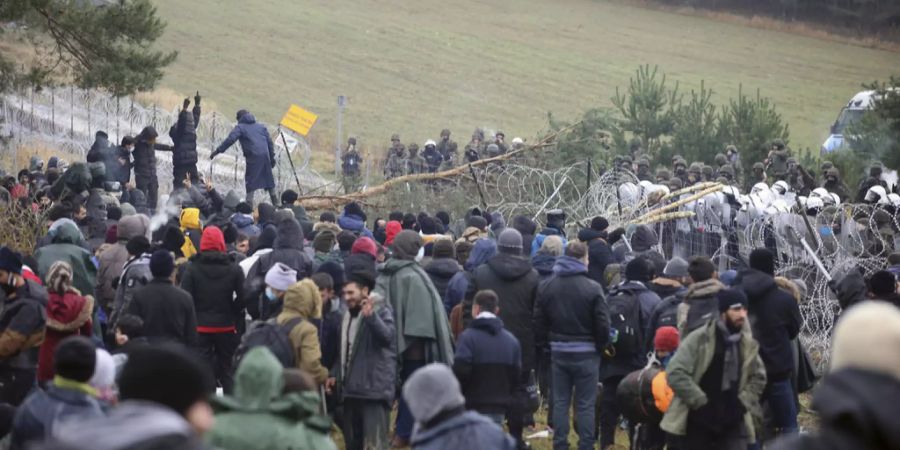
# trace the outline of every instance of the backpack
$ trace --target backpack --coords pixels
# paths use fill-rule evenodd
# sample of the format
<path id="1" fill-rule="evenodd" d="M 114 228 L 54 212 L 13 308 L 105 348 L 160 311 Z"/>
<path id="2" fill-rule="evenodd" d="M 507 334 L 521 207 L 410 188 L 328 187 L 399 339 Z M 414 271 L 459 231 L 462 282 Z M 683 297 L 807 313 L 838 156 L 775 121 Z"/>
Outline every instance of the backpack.
<path id="1" fill-rule="evenodd" d="M 612 345 L 615 350 L 615 357 L 627 357 L 642 353 L 644 349 L 643 336 L 643 326 L 641 322 L 641 315 L 640 304 L 634 292 L 630 290 L 614 288 L 607 301 L 610 319 L 611 333 L 617 333 L 617 337 Z"/>
<path id="2" fill-rule="evenodd" d="M 263 346 L 269 349 L 281 363 L 283 367 L 288 368 L 296 367 L 295 351 L 290 339 L 290 332 L 305 319 L 297 317 L 279 326 L 274 318 L 267 321 L 255 321 L 250 324 L 239 345 L 235 352 L 234 359 L 234 368 L 238 367 L 245 354 L 254 347 Z"/>

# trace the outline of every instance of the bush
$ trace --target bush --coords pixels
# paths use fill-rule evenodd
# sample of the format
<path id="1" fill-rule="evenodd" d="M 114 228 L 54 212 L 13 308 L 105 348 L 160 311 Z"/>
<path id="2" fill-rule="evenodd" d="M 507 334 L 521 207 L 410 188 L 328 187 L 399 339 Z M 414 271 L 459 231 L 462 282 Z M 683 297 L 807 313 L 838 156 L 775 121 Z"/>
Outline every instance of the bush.
<path id="1" fill-rule="evenodd" d="M 615 96 L 610 100 L 624 118 L 622 122 L 622 130 L 630 132 L 642 139 L 645 150 L 652 156 L 656 156 L 662 145 L 662 138 L 671 134 L 675 128 L 681 99 L 678 93 L 678 83 L 673 89 L 666 88 L 666 76 L 663 74 L 658 77 L 658 67 L 654 66 L 651 71 L 649 64 L 638 68 L 635 74 L 631 79 L 626 94 L 621 94 L 617 86 Z"/>
<path id="2" fill-rule="evenodd" d="M 741 85 L 736 99 L 731 99 L 728 105 L 722 107 L 720 112 L 717 133 L 721 143 L 735 145 L 741 153 L 747 175 L 754 162 L 763 161 L 767 156 L 770 142 L 775 139 L 780 139 L 787 143 L 789 139 L 789 127 L 783 120 L 780 114 L 776 112 L 774 104 L 768 98 L 762 97 L 758 89 L 754 100 L 744 94 Z"/>

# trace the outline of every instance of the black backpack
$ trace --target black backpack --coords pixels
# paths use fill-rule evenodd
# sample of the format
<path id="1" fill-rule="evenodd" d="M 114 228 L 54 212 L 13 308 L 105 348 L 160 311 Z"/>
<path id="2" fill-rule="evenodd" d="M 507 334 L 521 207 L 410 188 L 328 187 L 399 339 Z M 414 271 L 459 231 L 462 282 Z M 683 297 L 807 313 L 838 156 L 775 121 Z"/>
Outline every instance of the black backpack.
<path id="1" fill-rule="evenodd" d="M 269 349 L 281 363 L 283 367 L 288 368 L 296 367 L 295 351 L 290 339 L 290 332 L 305 319 L 299 317 L 290 320 L 282 325 L 277 325 L 275 318 L 267 321 L 255 321 L 250 324 L 239 345 L 235 352 L 234 361 L 234 367 L 237 368 L 245 354 L 254 347 L 263 346 Z"/>
<path id="2" fill-rule="evenodd" d="M 644 327 L 641 320 L 641 308 L 636 294 L 631 290 L 614 288 L 607 299 L 610 321 L 610 328 L 616 330 L 618 334 L 616 341 L 612 344 L 615 350 L 615 357 L 625 357 L 641 354 L 644 350 Z"/>

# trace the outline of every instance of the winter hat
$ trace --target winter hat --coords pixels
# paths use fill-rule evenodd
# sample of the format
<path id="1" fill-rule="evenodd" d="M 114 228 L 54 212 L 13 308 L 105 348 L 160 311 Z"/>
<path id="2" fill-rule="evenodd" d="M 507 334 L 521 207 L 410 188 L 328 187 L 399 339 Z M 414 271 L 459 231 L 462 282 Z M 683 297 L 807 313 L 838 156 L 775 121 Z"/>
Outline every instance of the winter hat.
<path id="1" fill-rule="evenodd" d="M 592 219 L 590 225 L 590 229 L 597 231 L 605 231 L 609 227 L 609 223 L 607 219 L 603 217 L 597 216 Z"/>
<path id="2" fill-rule="evenodd" d="M 150 248 L 150 243 L 148 239 L 144 236 L 138 236 L 133 238 L 132 238 L 127 242 L 126 247 L 128 254 L 137 256 L 147 252 Z"/>
<path id="3" fill-rule="evenodd" d="M 649 261 L 638 256 L 626 264 L 625 271 L 625 277 L 627 281 L 649 282 L 652 276 L 652 269 Z"/>
<path id="4" fill-rule="evenodd" d="M 400 222 L 392 220 L 387 222 L 385 228 L 386 237 L 385 240 L 385 245 L 389 245 L 393 244 L 393 240 L 395 239 L 396 235 L 402 231 L 402 226 Z"/>
<path id="5" fill-rule="evenodd" d="M 90 386 L 99 389 L 107 389 L 111 388 L 115 385 L 116 369 L 116 365 L 114 360 L 110 353 L 103 349 L 99 348 L 95 350 L 95 364 L 93 374 L 89 381 Z"/>
<path id="6" fill-rule="evenodd" d="M 895 350 L 900 347 L 900 311 L 897 307 L 885 302 L 863 302 L 845 311 L 835 328 L 832 346 L 831 372 L 846 368 L 854 368 L 890 376 L 894 379 L 900 381 L 900 353 Z"/>
<path id="7" fill-rule="evenodd" d="M 291 209 L 277 209 L 274 215 L 275 224 L 279 224 L 284 221 L 291 220 L 296 220 L 296 217 Z"/>
<path id="8" fill-rule="evenodd" d="M 897 290 L 897 280 L 894 274 L 886 270 L 882 270 L 874 273 L 868 280 L 868 289 L 875 297 L 885 297 L 894 294 Z"/>
<path id="9" fill-rule="evenodd" d="M 54 370 L 56 375 L 69 380 L 83 383 L 87 383 L 93 375 L 96 362 L 96 346 L 89 338 L 81 336 L 70 336 L 62 341 L 57 348 L 54 354 Z"/>
<path id="10" fill-rule="evenodd" d="M 495 233 L 501 233 L 506 227 L 506 223 L 502 213 L 498 211 L 495 211 L 490 213 L 491 222 L 490 226 L 492 231 Z"/>
<path id="11" fill-rule="evenodd" d="M 237 240 L 239 232 L 234 224 L 230 222 L 227 222 L 221 226 L 221 228 L 226 246 L 234 244 Z"/>
<path id="12" fill-rule="evenodd" d="M 749 257 L 749 264 L 752 269 L 755 269 L 770 275 L 774 276 L 775 270 L 775 258 L 772 252 L 765 248 L 757 248 L 752 251 Z"/>
<path id="13" fill-rule="evenodd" d="M 545 237 L 538 251 L 538 253 L 544 254 L 556 257 L 562 256 L 564 249 L 562 238 L 558 236 L 554 235 L 549 236 Z"/>
<path id="14" fill-rule="evenodd" d="M 438 363 L 433 363 L 416 370 L 403 386 L 403 396 L 407 403 L 411 413 L 417 423 L 422 424 L 428 423 L 442 412 L 463 407 L 465 403 L 465 399 L 461 393 L 459 382 L 448 365 Z"/>
<path id="15" fill-rule="evenodd" d="M 183 416 L 192 405 L 199 401 L 205 401 L 215 389 L 214 380 L 206 364 L 183 347 L 173 344 L 164 344 L 153 346 L 143 346 L 132 351 L 119 377 L 120 396 L 122 400 L 142 400 L 152 402 L 167 407 Z"/>
<path id="16" fill-rule="evenodd" d="M 681 258 L 676 256 L 671 259 L 666 265 L 663 271 L 663 276 L 670 278 L 682 278 L 688 276 L 688 262 Z"/>
<path id="17" fill-rule="evenodd" d="M 448 212 L 446 211 L 437 211 L 439 212 L 435 213 L 435 217 L 440 221 L 443 226 L 444 229 L 446 230 L 450 223 L 450 216 Z"/>
<path id="18" fill-rule="evenodd" d="M 260 224 L 270 223 L 274 222 L 275 216 L 275 207 L 268 203 L 261 203 L 257 205 L 258 214 L 258 218 L 257 222 Z"/>
<path id="19" fill-rule="evenodd" d="M 480 216 L 471 216 L 467 222 L 467 227 L 473 227 L 478 229 L 481 231 L 486 231 L 487 225 L 487 220 Z"/>
<path id="20" fill-rule="evenodd" d="M 60 260 L 53 263 L 49 269 L 46 277 L 47 287 L 48 291 L 61 295 L 62 295 L 72 287 L 73 273 L 71 265 L 67 262 Z"/>
<path id="21" fill-rule="evenodd" d="M 105 234 L 104 243 L 109 244 L 114 244 L 117 242 L 118 232 L 118 224 L 111 224 L 107 229 Z"/>
<path id="22" fill-rule="evenodd" d="M 293 269 L 281 262 L 277 262 L 268 270 L 265 276 L 265 284 L 279 291 L 287 291 L 290 286 L 297 282 L 297 271 Z"/>
<path id="23" fill-rule="evenodd" d="M 332 251 L 335 245 L 336 237 L 334 233 L 330 230 L 322 230 L 315 234 L 315 238 L 313 240 L 313 247 L 316 252 L 323 253 L 328 253 Z"/>
<path id="24" fill-rule="evenodd" d="M 423 241 L 420 235 L 414 231 L 410 230 L 403 230 L 394 237 L 392 248 L 395 256 L 397 259 L 406 260 L 414 260 L 423 244 Z"/>
<path id="25" fill-rule="evenodd" d="M 181 247 L 184 245 L 185 239 L 183 231 L 176 227 L 172 226 L 167 226 L 165 230 L 163 240 L 162 239 L 163 248 L 172 252 L 180 252 Z"/>
<path id="26" fill-rule="evenodd" d="M 355 233 L 345 230 L 338 233 L 336 238 L 339 248 L 341 252 L 350 252 L 354 243 L 358 239 Z"/>
<path id="27" fill-rule="evenodd" d="M 319 266 L 314 273 L 325 273 L 331 276 L 334 288 L 336 292 L 340 292 L 345 283 L 345 269 L 338 263 L 334 261 L 326 261 Z"/>
<path id="28" fill-rule="evenodd" d="M 11 250 L 7 247 L 0 247 L 0 269 L 9 272 L 17 274 L 21 274 L 22 264 L 23 266 L 21 255 Z"/>
<path id="29" fill-rule="evenodd" d="M 733 269 L 730 269 L 723 272 L 719 275 L 719 279 L 723 284 L 727 286 L 731 286 L 735 283 L 737 276 L 737 271 Z"/>
<path id="30" fill-rule="evenodd" d="M 200 243 L 200 251 L 206 251 L 225 252 L 226 248 L 223 234 L 220 228 L 213 226 L 208 226 L 203 230 Z"/>
<path id="31" fill-rule="evenodd" d="M 168 278 L 175 271 L 175 264 L 174 259 L 170 251 L 162 249 L 155 251 L 151 256 L 149 267 L 152 275 L 156 278 Z"/>
<path id="32" fill-rule="evenodd" d="M 426 216 L 418 220 L 420 230 L 423 234 L 427 235 L 440 234 L 436 223 L 434 219 L 430 217 Z"/>
<path id="33" fill-rule="evenodd" d="M 360 253 L 368 254 L 375 258 L 377 257 L 377 245 L 371 238 L 363 236 L 355 240 L 351 248 L 351 254 L 355 254 Z"/>
<path id="34" fill-rule="evenodd" d="M 508 229 L 504 229 L 497 240 L 498 251 L 502 253 L 517 255 L 522 255 L 523 243 L 522 235 L 515 228 L 510 228 Z"/>
<path id="35" fill-rule="evenodd" d="M 117 228 L 117 238 L 126 241 L 136 236 L 150 236 L 150 218 L 143 214 L 135 214 L 123 218 L 119 220 Z"/>
<path id="36" fill-rule="evenodd" d="M 746 295 L 741 289 L 733 288 L 719 290 L 716 295 L 718 300 L 719 312 L 722 313 L 736 306 L 741 306 L 746 309 L 748 305 L 748 300 Z"/>
<path id="37" fill-rule="evenodd" d="M 676 327 L 669 326 L 663 326 L 656 330 L 654 341 L 654 347 L 656 351 L 674 352 L 678 348 L 680 341 L 680 335 Z"/>
<path id="38" fill-rule="evenodd" d="M 366 215 L 359 204 L 355 202 L 351 202 L 344 206 L 344 215 L 347 216 L 352 215 L 356 216 L 365 222 L 367 219 Z"/>
<path id="39" fill-rule="evenodd" d="M 433 242 L 433 246 L 432 255 L 434 259 L 443 258 L 456 258 L 455 249 L 452 240 L 445 238 L 438 238 Z"/>
<path id="40" fill-rule="evenodd" d="M 658 237 L 655 231 L 647 225 L 643 224 L 637 226 L 634 230 L 631 236 L 630 242 L 634 252 L 641 252 L 646 251 L 658 244 Z"/>
<path id="41" fill-rule="evenodd" d="M 241 202 L 236 205 L 235 210 L 238 213 L 248 215 L 252 214 L 252 206 L 247 202 Z"/>
<path id="42" fill-rule="evenodd" d="M 135 215 L 137 212 L 134 206 L 129 203 L 125 202 L 127 203 L 122 203 L 120 204 L 121 216 L 123 218 Z"/>

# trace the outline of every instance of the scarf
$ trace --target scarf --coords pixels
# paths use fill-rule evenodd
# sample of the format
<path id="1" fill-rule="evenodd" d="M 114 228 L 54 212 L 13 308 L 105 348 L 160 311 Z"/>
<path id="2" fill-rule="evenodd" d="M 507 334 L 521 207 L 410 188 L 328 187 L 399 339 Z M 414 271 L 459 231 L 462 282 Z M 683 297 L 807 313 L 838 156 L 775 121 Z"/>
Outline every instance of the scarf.
<path id="1" fill-rule="evenodd" d="M 88 384 L 72 380 L 56 375 L 53 380 L 53 385 L 61 389 L 65 389 L 72 390 L 84 393 L 95 398 L 99 396 L 99 392 L 93 387 Z"/>
<path id="2" fill-rule="evenodd" d="M 742 335 L 741 331 L 733 332 L 729 330 L 724 320 L 720 318 L 716 322 L 717 331 L 722 335 L 725 345 L 722 386 L 722 391 L 728 391 L 734 386 L 738 384 L 740 373 L 740 343 Z"/>

